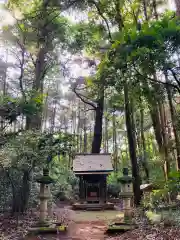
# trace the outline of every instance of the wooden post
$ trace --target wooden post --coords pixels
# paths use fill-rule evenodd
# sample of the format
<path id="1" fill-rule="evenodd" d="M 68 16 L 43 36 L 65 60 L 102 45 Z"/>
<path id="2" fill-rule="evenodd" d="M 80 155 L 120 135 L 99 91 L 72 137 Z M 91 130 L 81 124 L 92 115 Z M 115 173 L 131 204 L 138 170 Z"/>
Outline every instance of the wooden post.
<path id="1" fill-rule="evenodd" d="M 82 202 L 82 176 L 80 176 L 79 179 L 79 192 L 80 202 Z"/>
<path id="2" fill-rule="evenodd" d="M 86 201 L 86 189 L 85 182 L 83 176 L 82 177 L 82 196 L 83 202 Z"/>
<path id="3" fill-rule="evenodd" d="M 86 182 L 83 178 L 83 186 L 84 196 L 84 200 L 87 204 L 87 194 L 86 187 L 87 189 Z"/>
<path id="4" fill-rule="evenodd" d="M 104 184 L 104 189 L 105 199 L 104 199 L 106 204 L 107 200 L 107 176 L 105 174 L 104 179 L 105 177 Z"/>
<path id="5" fill-rule="evenodd" d="M 100 178 L 99 187 L 99 195 L 100 193 L 99 198 L 99 203 L 103 203 L 104 195 L 104 190 L 103 192 L 104 188 L 103 180 L 104 179 Z"/>

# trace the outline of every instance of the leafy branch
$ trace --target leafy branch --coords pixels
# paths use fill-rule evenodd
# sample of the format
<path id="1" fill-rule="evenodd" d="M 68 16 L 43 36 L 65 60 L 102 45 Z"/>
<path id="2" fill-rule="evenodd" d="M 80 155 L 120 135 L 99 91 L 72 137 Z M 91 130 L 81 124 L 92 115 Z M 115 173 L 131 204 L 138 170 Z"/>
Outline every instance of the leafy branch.
<path id="1" fill-rule="evenodd" d="M 97 107 L 95 104 L 95 103 L 92 102 L 92 101 L 82 94 L 78 93 L 75 87 L 74 86 L 73 91 L 80 100 L 84 103 L 91 106 L 94 111 Z"/>

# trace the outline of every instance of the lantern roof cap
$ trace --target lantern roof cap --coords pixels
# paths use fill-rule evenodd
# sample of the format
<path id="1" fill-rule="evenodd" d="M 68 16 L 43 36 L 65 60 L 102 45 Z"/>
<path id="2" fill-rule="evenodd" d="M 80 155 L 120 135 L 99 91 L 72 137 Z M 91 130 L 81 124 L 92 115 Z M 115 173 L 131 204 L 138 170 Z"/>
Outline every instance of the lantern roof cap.
<path id="1" fill-rule="evenodd" d="M 119 178 L 118 177 L 118 182 L 121 182 L 122 184 L 131 183 L 133 182 L 133 177 L 128 175 L 128 168 L 123 168 L 123 176 Z"/>
<path id="2" fill-rule="evenodd" d="M 49 175 L 49 169 L 43 169 L 43 175 L 41 175 L 41 176 L 36 178 L 36 181 L 39 183 L 49 184 L 54 182 L 54 181 Z"/>

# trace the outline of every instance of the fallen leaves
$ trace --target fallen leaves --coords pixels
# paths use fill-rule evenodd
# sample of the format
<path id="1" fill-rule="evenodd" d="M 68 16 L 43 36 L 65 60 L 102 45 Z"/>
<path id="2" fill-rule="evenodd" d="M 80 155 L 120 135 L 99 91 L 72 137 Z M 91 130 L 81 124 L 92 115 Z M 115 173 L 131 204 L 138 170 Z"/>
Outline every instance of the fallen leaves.
<path id="1" fill-rule="evenodd" d="M 69 224 L 68 235 L 64 237 L 60 235 L 58 236 L 46 236 L 42 237 L 40 236 L 36 237 L 28 238 L 28 240 L 38 240 L 42 239 L 47 240 L 64 240 L 62 239 L 75 240 L 180 240 L 180 228 L 176 226 L 168 227 L 147 225 L 145 224 L 139 225 L 139 228 L 132 231 L 127 232 L 123 234 L 114 236 L 109 236 L 105 235 L 105 233 L 107 222 L 100 220 L 95 222 L 91 221 L 72 222 L 72 215 L 74 219 L 75 212 L 65 207 L 60 208 L 56 206 L 53 211 L 56 216 L 58 221 L 65 222 Z M 25 236 L 29 227 L 34 224 L 37 220 L 37 215 L 38 215 L 36 211 L 30 211 L 26 215 L 19 217 L 18 222 L 16 218 L 10 217 L 8 214 L 0 215 L 0 240 L 23 240 Z"/>
<path id="2" fill-rule="evenodd" d="M 125 233 L 119 236 L 106 238 L 106 240 L 176 240 L 180 239 L 180 229 L 177 227 L 166 228 L 162 227 L 156 227 L 150 226 L 146 228 L 139 228 L 130 232 Z"/>
<path id="3" fill-rule="evenodd" d="M 35 222 L 37 218 L 35 215 L 35 214 L 28 212 L 27 214 L 17 218 L 18 217 L 11 217 L 10 214 L 7 213 L 3 214 L 0 215 L 0 240 L 9 240 L 13 239 L 14 240 L 18 239 L 23 239 L 23 238 L 27 233 L 27 231 L 30 225 L 31 225 Z"/>

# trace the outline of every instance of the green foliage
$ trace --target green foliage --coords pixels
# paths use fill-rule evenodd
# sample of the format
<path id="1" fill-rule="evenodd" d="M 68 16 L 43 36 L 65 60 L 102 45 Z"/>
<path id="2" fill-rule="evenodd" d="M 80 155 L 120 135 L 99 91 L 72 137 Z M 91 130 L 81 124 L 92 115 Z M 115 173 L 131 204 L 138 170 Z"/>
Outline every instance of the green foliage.
<path id="1" fill-rule="evenodd" d="M 27 200 L 29 199 L 32 204 L 36 203 L 37 201 L 38 188 L 35 179 L 39 176 L 42 169 L 48 164 L 50 169 L 51 174 L 55 181 L 53 185 L 53 198 L 56 199 L 57 194 L 61 191 L 69 198 L 73 196 L 74 192 L 73 189 L 77 181 L 75 177 L 68 168 L 68 157 L 72 155 L 73 147 L 73 137 L 64 133 L 50 134 L 38 132 L 30 131 L 25 131 L 16 136 L 12 137 L 5 146 L 1 149 L 0 154 L 0 160 L 1 172 L 4 174 L 6 182 L 4 182 L 8 190 L 13 190 L 9 195 L 10 199 L 13 193 L 12 202 L 18 199 L 19 203 L 23 200 L 19 198 L 19 193 L 21 193 L 23 199 L 24 194 L 30 194 L 30 188 L 31 190 L 30 200 L 27 196 Z M 28 185 L 31 183 L 32 187 Z M 49 156 L 51 157 L 49 161 Z M 25 176 L 27 177 L 25 181 Z M 11 202 L 11 199 L 8 200 Z M 56 157 L 58 156 L 62 158 Z"/>
<path id="2" fill-rule="evenodd" d="M 142 23 L 140 31 L 134 30 L 124 30 L 123 36 L 118 40 L 116 45 L 111 47 L 113 52 L 115 48 L 117 53 L 115 53 L 117 57 L 115 61 L 116 63 L 116 67 L 122 71 L 126 69 L 127 64 L 131 64 L 131 69 L 138 67 L 137 68 L 139 72 L 139 67 L 147 74 L 152 74 L 155 68 L 163 71 L 166 65 L 166 68 L 171 67 L 172 63 L 170 59 L 171 55 L 176 52 L 179 47 L 180 29 L 178 20 L 170 15 L 166 15 L 158 21 L 153 21 L 149 23 Z"/>
<path id="3" fill-rule="evenodd" d="M 97 52 L 100 46 L 99 45 L 100 40 L 102 39 L 105 33 L 105 29 L 103 25 L 97 25 L 89 23 L 78 23 L 80 24 L 73 25 L 71 26 L 71 30 L 72 38 L 71 36 L 72 41 L 70 44 L 70 51 L 78 51 L 83 49 L 87 51 L 89 53 L 93 54 Z"/>
<path id="4" fill-rule="evenodd" d="M 169 180 L 168 180 L 167 184 L 169 191 L 169 192 L 174 193 L 178 194 L 177 193 L 179 192 L 180 188 L 180 172 L 178 171 L 172 171 L 174 172 L 170 172 L 169 176 Z"/>
<path id="5" fill-rule="evenodd" d="M 120 190 L 121 192 L 121 187 L 119 182 L 117 180 L 121 175 L 122 177 L 122 173 L 120 171 L 118 174 L 114 173 L 111 173 L 108 177 L 107 182 L 108 186 L 107 184 L 108 190 L 108 195 L 114 197 L 118 198 L 119 196 Z"/>
<path id="6" fill-rule="evenodd" d="M 170 197 L 176 196 L 174 197 L 176 198 L 178 192 L 179 192 L 180 187 L 179 178 L 180 180 L 180 175 L 179 171 L 174 171 L 169 173 L 169 178 L 167 182 L 163 182 L 161 176 L 161 182 L 158 183 L 157 178 L 155 182 L 156 184 L 156 186 L 160 189 L 154 190 L 148 195 L 148 194 L 144 196 L 143 202 L 143 206 L 146 208 L 153 209 L 157 209 L 161 206 L 165 206 L 169 205 L 169 201 Z"/>
<path id="7" fill-rule="evenodd" d="M 71 170 L 69 170 L 67 164 L 63 163 L 60 161 L 55 161 L 55 163 L 51 169 L 51 175 L 55 182 L 51 187 L 52 193 L 54 200 L 59 200 L 74 199 L 74 198 L 78 191 L 78 180 L 75 176 Z"/>

